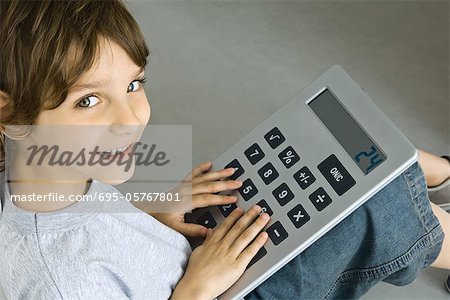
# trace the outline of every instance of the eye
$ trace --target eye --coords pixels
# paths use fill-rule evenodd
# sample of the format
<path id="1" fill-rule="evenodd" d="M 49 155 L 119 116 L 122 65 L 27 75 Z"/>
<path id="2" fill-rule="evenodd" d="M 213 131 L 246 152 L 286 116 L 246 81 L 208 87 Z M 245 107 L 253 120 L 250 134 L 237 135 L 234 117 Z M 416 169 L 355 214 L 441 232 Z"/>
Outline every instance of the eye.
<path id="1" fill-rule="evenodd" d="M 130 83 L 130 85 L 128 87 L 127 92 L 134 92 L 138 90 L 140 85 L 141 87 L 146 81 L 145 77 L 140 79 L 137 79 Z"/>
<path id="2" fill-rule="evenodd" d="M 79 100 L 76 105 L 76 108 L 91 108 L 98 104 L 100 101 L 97 96 L 93 95 L 89 95 Z"/>

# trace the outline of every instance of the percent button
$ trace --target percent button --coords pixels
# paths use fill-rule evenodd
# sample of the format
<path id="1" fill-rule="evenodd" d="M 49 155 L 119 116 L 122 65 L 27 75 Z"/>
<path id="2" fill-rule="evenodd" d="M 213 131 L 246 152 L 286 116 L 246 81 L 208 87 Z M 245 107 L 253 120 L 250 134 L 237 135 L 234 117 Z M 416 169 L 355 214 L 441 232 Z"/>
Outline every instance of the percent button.
<path id="1" fill-rule="evenodd" d="M 278 155 L 279 159 L 282 161 L 285 166 L 285 167 L 289 169 L 291 167 L 300 160 L 300 157 L 299 156 L 292 147 L 293 146 L 289 146 Z"/>

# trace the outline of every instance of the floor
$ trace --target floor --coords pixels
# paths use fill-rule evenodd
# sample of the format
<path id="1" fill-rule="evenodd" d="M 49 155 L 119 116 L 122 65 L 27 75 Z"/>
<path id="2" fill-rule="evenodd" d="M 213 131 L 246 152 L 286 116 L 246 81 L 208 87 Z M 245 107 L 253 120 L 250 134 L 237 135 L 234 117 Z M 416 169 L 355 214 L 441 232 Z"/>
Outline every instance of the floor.
<path id="1" fill-rule="evenodd" d="M 450 153 L 449 64 L 449 4 L 445 1 L 247 1 L 129 1 L 129 5 L 137 19 L 152 49 L 152 56 L 148 76 L 147 92 L 152 106 L 152 124 L 191 124 L 193 128 L 193 164 L 214 159 L 258 124 L 321 73 L 333 65 L 339 64 L 363 87 L 376 103 L 417 147 L 441 154 Z M 448 299 L 449 295 L 444 289 L 443 283 L 448 271 L 429 269 L 408 287 L 395 287 L 380 283 L 362 299 Z"/>
<path id="2" fill-rule="evenodd" d="M 450 153 L 449 60 L 449 2 L 420 1 L 131 1 L 131 7 L 153 51 L 148 75 L 149 81 L 147 88 L 152 108 L 152 124 L 191 124 L 193 128 L 193 164 L 214 159 L 283 104 L 299 90 L 332 65 L 339 64 L 363 87 L 376 103 L 417 147 L 436 153 Z M 363 299 L 448 299 L 449 295 L 443 287 L 448 271 L 429 269 L 408 287 L 395 287 L 381 283 L 366 295 Z"/>

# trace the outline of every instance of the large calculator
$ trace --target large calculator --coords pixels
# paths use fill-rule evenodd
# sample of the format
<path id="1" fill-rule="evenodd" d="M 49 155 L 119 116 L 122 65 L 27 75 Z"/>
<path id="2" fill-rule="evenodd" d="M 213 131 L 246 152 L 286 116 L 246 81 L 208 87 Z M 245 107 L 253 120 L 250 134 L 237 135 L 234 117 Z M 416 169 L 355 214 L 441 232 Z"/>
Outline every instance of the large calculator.
<path id="1" fill-rule="evenodd" d="M 212 170 L 233 167 L 238 169 L 230 178 L 243 180 L 243 185 L 236 191 L 231 192 L 239 197 L 235 204 L 196 209 L 187 217 L 188 221 L 198 223 L 213 229 L 238 206 L 246 210 L 256 203 L 272 217 L 264 229 L 269 235 L 268 241 L 253 259 L 243 275 L 233 286 L 218 298 L 222 299 L 239 298 L 244 296 L 327 232 L 416 161 L 418 154 L 417 150 L 397 128 L 374 104 L 370 98 L 349 76 L 340 66 L 336 65 L 329 69 L 212 162 Z M 194 248 L 196 241 L 190 241 Z"/>

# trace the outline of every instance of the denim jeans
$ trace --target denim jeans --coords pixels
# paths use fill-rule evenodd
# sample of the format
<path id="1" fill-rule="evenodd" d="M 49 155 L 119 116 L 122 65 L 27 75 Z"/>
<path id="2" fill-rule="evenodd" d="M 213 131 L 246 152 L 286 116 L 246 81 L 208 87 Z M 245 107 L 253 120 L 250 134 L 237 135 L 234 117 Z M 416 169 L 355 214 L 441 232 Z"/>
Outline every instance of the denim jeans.
<path id="1" fill-rule="evenodd" d="M 444 234 L 437 219 L 432 212 L 423 173 L 417 162 L 409 168 L 321 238 L 278 271 L 245 297 L 245 299 L 340 299 L 359 298 L 378 282 L 382 281 L 396 285 L 408 285 L 419 275 L 420 271 L 431 264 L 437 258 L 442 246 Z"/>

